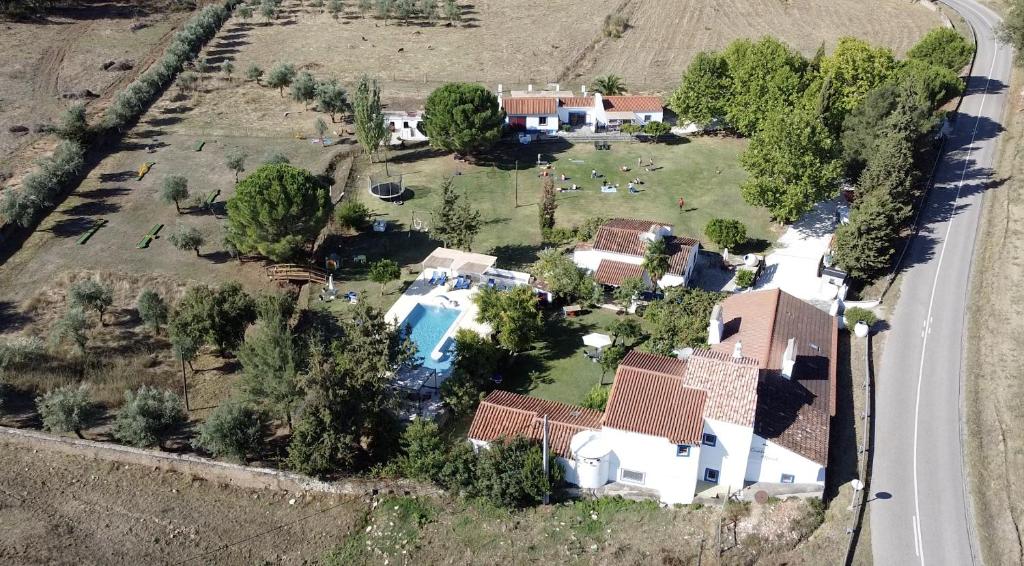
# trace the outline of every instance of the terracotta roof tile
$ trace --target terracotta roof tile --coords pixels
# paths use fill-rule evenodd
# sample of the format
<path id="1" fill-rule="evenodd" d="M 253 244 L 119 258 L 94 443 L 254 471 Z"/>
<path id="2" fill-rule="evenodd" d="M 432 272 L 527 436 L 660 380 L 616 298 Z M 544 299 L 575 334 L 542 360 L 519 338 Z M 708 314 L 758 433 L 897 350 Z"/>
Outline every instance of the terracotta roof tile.
<path id="1" fill-rule="evenodd" d="M 601 412 L 570 405 L 517 394 L 506 391 L 497 390 L 492 392 L 480 403 L 469 430 L 468 438 L 489 442 L 502 437 L 507 438 L 522 436 L 535 440 L 542 440 L 543 415 L 547 414 L 549 422 L 549 439 L 552 452 L 562 456 L 568 456 L 570 442 L 573 435 L 585 429 L 596 430 L 600 425 L 602 416 Z"/>
<path id="2" fill-rule="evenodd" d="M 545 116 L 556 115 L 558 100 L 553 97 L 506 97 L 501 100 L 502 107 L 508 115 L 534 115 Z"/>
<path id="3" fill-rule="evenodd" d="M 636 112 L 658 112 L 663 111 L 663 99 L 657 96 L 644 96 L 627 95 L 623 96 L 603 96 L 605 109 L 611 111 Z"/>
<path id="4" fill-rule="evenodd" d="M 757 388 L 760 371 L 754 360 L 744 358 L 736 359 L 713 354 L 708 350 L 697 350 L 687 359 L 683 383 L 688 386 L 708 391 L 708 402 L 703 417 L 750 427 L 754 425 L 757 402 Z"/>
<path id="5" fill-rule="evenodd" d="M 827 464 L 829 444 L 829 415 L 812 407 L 813 395 L 797 381 L 787 379 L 776 372 L 764 376 L 758 388 L 757 412 L 754 432 L 758 435 L 824 466 Z"/>
<path id="6" fill-rule="evenodd" d="M 642 257 L 646 248 L 646 241 L 641 238 L 641 234 L 650 231 L 652 227 L 665 226 L 671 229 L 671 225 L 663 224 L 647 220 L 627 219 L 618 218 L 608 221 L 599 228 L 594 240 L 593 249 L 638 257 Z M 665 236 L 670 266 L 669 273 L 676 274 L 681 274 L 685 273 L 689 259 L 690 248 L 700 244 L 697 240 L 685 237 L 675 236 Z"/>
<path id="7" fill-rule="evenodd" d="M 598 267 L 594 275 L 595 280 L 602 284 L 616 286 L 621 285 L 623 280 L 629 277 L 643 278 L 645 274 L 644 268 L 640 265 L 604 259 L 599 262 Z"/>
<path id="8" fill-rule="evenodd" d="M 574 108 L 592 108 L 595 102 L 593 97 L 567 97 L 561 99 L 561 104 L 563 107 Z"/>
<path id="9" fill-rule="evenodd" d="M 620 367 L 624 366 L 642 370 L 680 377 L 684 375 L 686 365 L 685 361 L 677 358 L 658 355 L 634 349 L 628 352 L 619 365 Z"/>
<path id="10" fill-rule="evenodd" d="M 643 370 L 627 366 L 619 366 L 612 387 L 603 421 L 604 425 L 612 428 L 667 438 L 669 442 L 680 444 L 695 444 L 700 441 L 703 430 L 703 413 L 708 394 L 703 390 L 684 386 L 680 377 Z"/>

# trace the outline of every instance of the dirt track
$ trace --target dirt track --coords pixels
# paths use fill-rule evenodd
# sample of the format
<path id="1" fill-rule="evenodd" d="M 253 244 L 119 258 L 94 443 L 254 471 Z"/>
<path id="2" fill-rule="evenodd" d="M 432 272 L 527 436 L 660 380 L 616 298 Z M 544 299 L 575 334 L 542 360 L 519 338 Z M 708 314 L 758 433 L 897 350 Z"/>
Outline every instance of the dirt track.
<path id="1" fill-rule="evenodd" d="M 298 564 L 317 561 L 323 551 L 342 541 L 362 514 L 362 501 L 316 495 L 296 496 L 270 491 L 252 491 L 212 484 L 183 475 L 20 448 L 0 442 L 0 563 L 8 565 L 39 564 L 200 564 Z"/>

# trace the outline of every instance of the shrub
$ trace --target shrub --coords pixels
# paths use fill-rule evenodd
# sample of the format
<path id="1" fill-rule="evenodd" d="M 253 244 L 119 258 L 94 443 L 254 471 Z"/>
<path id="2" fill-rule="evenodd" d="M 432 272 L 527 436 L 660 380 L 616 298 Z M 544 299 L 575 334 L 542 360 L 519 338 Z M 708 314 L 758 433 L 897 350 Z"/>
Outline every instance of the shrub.
<path id="1" fill-rule="evenodd" d="M 158 444 L 166 436 L 185 422 L 186 415 L 180 398 L 173 392 L 143 385 L 136 392 L 126 391 L 124 395 L 124 402 L 115 419 L 113 433 L 115 438 L 132 445 L 142 447 Z"/>
<path id="2" fill-rule="evenodd" d="M 216 457 L 226 457 L 243 462 L 249 457 L 259 454 L 263 447 L 265 438 L 269 431 L 269 422 L 265 413 L 249 404 L 231 402 L 220 405 L 199 428 L 199 436 L 192 444 L 208 451 Z"/>
<path id="3" fill-rule="evenodd" d="M 586 408 L 600 411 L 604 411 L 607 403 L 610 391 L 610 388 L 600 385 L 594 385 L 587 393 L 581 405 Z"/>
<path id="4" fill-rule="evenodd" d="M 975 48 L 958 32 L 949 28 L 936 28 L 931 31 L 907 52 L 909 59 L 916 59 L 957 72 L 969 63 Z"/>
<path id="5" fill-rule="evenodd" d="M 152 290 L 148 289 L 144 289 L 137 300 L 136 307 L 141 320 L 154 331 L 158 333 L 160 326 L 167 324 L 169 311 L 167 304 L 159 294 Z"/>
<path id="6" fill-rule="evenodd" d="M 102 317 L 106 309 L 110 307 L 113 302 L 112 289 L 108 286 L 100 283 L 92 279 L 87 279 L 75 283 L 71 285 L 68 291 L 67 298 L 69 306 L 95 310 L 98 314 L 100 319 L 100 325 L 103 325 Z"/>
<path id="7" fill-rule="evenodd" d="M 753 285 L 755 281 L 755 271 L 745 269 L 741 269 L 737 271 L 735 278 L 735 283 L 738 288 L 747 288 Z"/>
<path id="8" fill-rule="evenodd" d="M 867 309 L 859 307 L 852 307 L 845 310 L 844 316 L 847 326 L 851 328 L 859 322 L 865 322 L 869 327 L 874 325 L 878 320 L 877 316 L 871 311 Z"/>
<path id="9" fill-rule="evenodd" d="M 742 222 L 733 219 L 713 218 L 707 224 L 705 228 L 705 235 L 720 248 L 734 248 L 747 241 L 746 227 Z"/>
<path id="10" fill-rule="evenodd" d="M 363 203 L 356 201 L 346 201 L 336 211 L 335 217 L 340 226 L 358 231 L 362 231 L 368 226 L 369 222 L 370 210 Z"/>
<path id="11" fill-rule="evenodd" d="M 517 437 L 508 441 L 500 438 L 490 443 L 489 448 L 481 452 L 477 464 L 476 491 L 497 505 L 518 508 L 534 505 L 541 502 L 545 493 L 549 492 L 564 479 L 564 471 L 551 454 L 548 463 L 551 478 L 545 478 L 543 472 L 543 459 L 542 450 L 539 444 L 522 437 Z"/>
<path id="12" fill-rule="evenodd" d="M 88 389 L 86 385 L 80 385 L 76 387 L 69 385 L 52 390 L 41 396 L 36 398 L 35 402 L 45 430 L 65 433 L 72 432 L 82 439 L 81 429 L 88 427 L 95 419 L 97 415 L 96 405 L 90 400 Z"/>
<path id="13" fill-rule="evenodd" d="M 628 20 L 625 16 L 609 14 L 603 20 L 602 31 L 605 37 L 620 38 L 627 29 L 628 27 Z"/>
<path id="14" fill-rule="evenodd" d="M 250 64 L 245 71 L 245 75 L 248 80 L 256 82 L 258 84 L 260 80 L 263 76 L 264 72 L 262 68 L 255 64 Z"/>
<path id="15" fill-rule="evenodd" d="M 88 327 L 84 312 L 80 307 L 72 307 L 66 312 L 64 316 L 54 322 L 51 332 L 50 340 L 55 344 L 60 344 L 68 341 L 74 343 L 78 349 L 80 353 L 84 354 L 87 341 L 87 337 L 85 331 Z"/>
<path id="16" fill-rule="evenodd" d="M 428 419 L 418 419 L 407 426 L 401 437 L 401 445 L 405 453 L 400 462 L 401 473 L 407 477 L 427 481 L 439 481 L 447 460 L 448 446 L 440 434 L 437 424 L 433 421 Z"/>
<path id="17" fill-rule="evenodd" d="M 671 126 L 665 122 L 657 121 L 650 121 L 644 124 L 642 129 L 644 133 L 652 137 L 656 142 L 664 136 L 668 134 L 671 130 Z"/>

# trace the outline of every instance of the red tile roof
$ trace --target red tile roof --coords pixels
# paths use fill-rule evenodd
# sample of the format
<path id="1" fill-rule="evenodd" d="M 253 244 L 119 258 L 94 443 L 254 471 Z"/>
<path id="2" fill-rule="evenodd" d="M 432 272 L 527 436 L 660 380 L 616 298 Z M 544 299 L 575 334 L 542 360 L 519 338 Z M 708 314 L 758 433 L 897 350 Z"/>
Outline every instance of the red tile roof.
<path id="1" fill-rule="evenodd" d="M 632 277 L 643 279 L 645 272 L 644 268 L 640 265 L 603 259 L 599 263 L 598 267 L 594 275 L 595 280 L 602 284 L 614 286 L 620 286 L 625 278 Z"/>
<path id="2" fill-rule="evenodd" d="M 594 240 L 593 249 L 603 251 L 639 257 L 643 257 L 647 242 L 641 238 L 642 234 L 650 231 L 652 227 L 665 226 L 671 229 L 671 225 L 663 224 L 647 220 L 617 218 L 608 221 L 599 228 Z M 669 273 L 680 275 L 685 273 L 689 259 L 690 249 L 696 245 L 700 245 L 698 241 L 690 238 L 677 236 L 666 236 L 666 245 L 670 264 Z"/>
<path id="3" fill-rule="evenodd" d="M 731 353 L 736 342 L 741 340 L 743 354 L 757 359 L 762 371 L 762 384 L 759 388 L 755 432 L 761 436 L 823 465 L 827 459 L 830 417 L 835 414 L 836 386 L 836 370 L 838 355 L 838 320 L 811 304 L 776 289 L 731 295 L 722 303 L 724 330 L 723 342 L 711 347 L 722 355 Z M 792 380 L 781 375 L 783 357 L 790 339 L 794 339 L 795 357 Z"/>
<path id="4" fill-rule="evenodd" d="M 553 97 L 506 97 L 501 100 L 502 107 L 505 109 L 507 115 L 527 115 L 548 116 L 557 114 L 557 108 L 558 100 Z"/>
<path id="5" fill-rule="evenodd" d="M 704 411 L 703 417 L 750 427 L 754 426 L 757 403 L 757 389 L 760 371 L 753 360 L 711 355 L 711 351 L 702 349 L 694 352 L 687 360 L 683 383 L 688 386 L 708 391 L 708 403 Z"/>
<path id="6" fill-rule="evenodd" d="M 560 100 L 563 107 L 576 108 L 592 108 L 595 102 L 593 97 L 567 97 Z"/>
<path id="7" fill-rule="evenodd" d="M 619 364 L 620 367 L 624 366 L 642 370 L 677 376 L 682 376 L 685 370 L 686 362 L 677 358 L 658 355 L 637 350 L 630 350 Z"/>
<path id="8" fill-rule="evenodd" d="M 704 390 L 684 386 L 680 377 L 643 370 L 627 366 L 619 366 L 609 396 L 603 424 L 612 428 L 667 438 L 669 442 L 679 444 L 696 444 L 700 441 L 703 430 L 703 414 L 708 395 Z"/>
<path id="9" fill-rule="evenodd" d="M 655 96 L 642 96 L 627 95 L 623 96 L 603 96 L 605 109 L 611 111 L 642 112 L 662 112 L 664 106 L 662 98 Z"/>
<path id="10" fill-rule="evenodd" d="M 506 391 L 497 390 L 492 392 L 480 403 L 469 430 L 468 438 L 489 442 L 502 437 L 507 438 L 522 436 L 535 440 L 542 440 L 543 415 L 547 414 L 549 423 L 549 435 L 550 447 L 554 453 L 568 458 L 571 438 L 577 433 L 587 429 L 596 430 L 600 425 L 602 413 L 594 410 L 517 394 Z"/>

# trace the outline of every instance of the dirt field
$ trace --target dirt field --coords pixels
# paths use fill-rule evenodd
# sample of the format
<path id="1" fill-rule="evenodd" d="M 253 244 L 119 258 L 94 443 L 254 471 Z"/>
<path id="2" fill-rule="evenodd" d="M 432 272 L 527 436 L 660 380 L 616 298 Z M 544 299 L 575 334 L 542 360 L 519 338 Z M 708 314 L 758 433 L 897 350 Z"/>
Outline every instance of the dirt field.
<path id="1" fill-rule="evenodd" d="M 1019 356 L 1024 337 L 1024 292 L 1020 284 L 1024 277 L 1024 147 L 1024 91 L 1020 73 L 1016 73 L 1010 89 L 1012 108 L 1008 113 L 1006 137 L 1000 144 L 1002 153 L 997 178 L 1008 179 L 986 192 L 984 219 L 979 235 L 972 285 L 969 318 L 966 400 L 967 438 L 989 438 L 989 442 L 967 442 L 965 455 L 974 501 L 975 522 L 984 561 L 989 564 L 1024 564 L 1024 502 L 1017 496 L 1024 487 L 1019 471 L 1024 465 L 1024 406 L 1020 402 L 1024 387 Z"/>
<path id="2" fill-rule="evenodd" d="M 385 98 L 397 104 L 415 104 L 439 84 L 451 81 L 476 81 L 495 89 L 499 82 L 507 88 L 561 81 L 564 89 L 590 83 L 594 76 L 615 72 L 634 90 L 665 91 L 674 87 L 693 55 L 701 50 L 722 48 L 737 37 L 758 37 L 771 33 L 810 55 L 823 43 L 829 46 L 842 35 L 855 35 L 903 52 L 940 21 L 936 14 L 920 6 L 899 0 L 836 1 L 832 0 L 734 0 L 667 2 L 660 0 L 592 0 L 583 3 L 570 0 L 478 0 L 465 10 L 464 23 L 453 28 L 418 23 L 406 26 L 359 16 L 350 2 L 347 15 L 337 21 L 308 9 L 288 10 L 281 19 L 268 27 L 257 17 L 251 30 L 223 53 L 234 57 L 239 70 L 253 63 L 268 68 L 278 62 L 290 62 L 320 75 L 332 75 L 347 83 L 365 73 L 382 81 Z M 605 39 L 600 31 L 603 17 L 611 12 L 629 15 L 631 27 L 620 39 Z"/>
<path id="3" fill-rule="evenodd" d="M 30 164 L 34 158 L 52 146 L 55 137 L 33 131 L 35 125 L 56 122 L 63 111 L 75 101 L 60 98 L 61 93 L 88 89 L 101 97 L 87 102 L 94 117 L 114 94 L 126 85 L 151 61 L 158 56 L 178 25 L 190 15 L 187 11 L 165 11 L 160 9 L 166 2 L 143 2 L 127 0 L 116 0 L 107 2 L 90 2 L 88 8 L 55 11 L 43 22 L 0 22 L 0 115 L 0 174 L 11 174 Z M 130 60 L 136 64 L 132 70 L 108 71 L 100 68 L 104 62 Z M 8 128 L 19 125 L 29 127 L 29 133 L 12 133 Z M 142 23 L 147 26 L 132 32 L 131 25 Z"/>
<path id="4" fill-rule="evenodd" d="M 283 492 L 247 490 L 213 484 L 180 474 L 19 448 L 0 442 L 0 562 L 11 565 L 52 564 L 167 564 L 187 562 L 195 564 L 314 564 L 325 549 L 342 542 L 362 518 L 367 505 L 361 501 L 321 495 L 289 495 Z"/>

